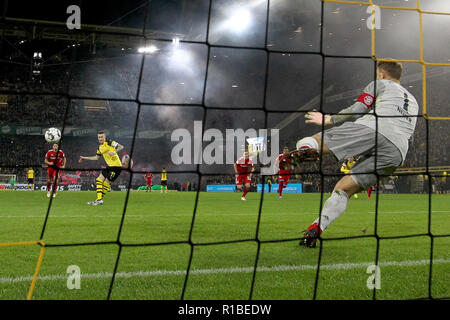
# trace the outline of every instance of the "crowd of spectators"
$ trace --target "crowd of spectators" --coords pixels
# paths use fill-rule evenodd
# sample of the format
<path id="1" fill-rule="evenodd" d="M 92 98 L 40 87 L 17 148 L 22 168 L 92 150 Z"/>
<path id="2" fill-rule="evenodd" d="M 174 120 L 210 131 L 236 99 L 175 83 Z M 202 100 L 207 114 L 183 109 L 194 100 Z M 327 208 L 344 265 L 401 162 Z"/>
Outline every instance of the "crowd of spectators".
<path id="1" fill-rule="evenodd" d="M 52 126 L 81 128 L 134 130 L 139 105 L 131 101 L 111 101 L 106 98 L 135 100 L 136 96 L 140 65 L 135 59 L 121 57 L 81 63 L 70 67 L 65 65 L 43 67 L 42 78 L 33 80 L 29 76 L 29 66 L 0 62 L 0 90 L 8 91 L 6 104 L 0 105 L 0 129 L 6 126 L 15 127 L 39 127 L 44 128 Z M 190 187 L 199 182 L 195 166 L 177 166 L 172 163 L 170 150 L 176 144 L 170 140 L 170 134 L 163 134 L 152 137 L 137 137 L 134 146 L 134 170 L 160 172 L 163 167 L 170 171 L 184 171 L 171 175 L 171 182 L 180 187 L 190 181 Z M 415 133 L 404 167 L 444 166 L 449 165 L 449 127 L 444 120 L 427 120 L 419 116 Z M 34 166 L 38 176 L 45 178 L 45 171 L 41 167 L 45 153 L 50 148 L 41 135 L 23 134 L 15 135 L 2 130 L 0 138 L 0 149 L 2 173 L 17 172 L 22 174 L 24 166 Z M 137 129 L 151 130 L 169 133 L 178 128 L 190 128 L 194 120 L 203 120 L 203 109 L 196 110 L 192 108 L 142 105 Z M 263 119 L 264 111 L 216 110 L 208 110 L 206 118 L 206 126 L 222 129 L 233 128 L 257 127 Z M 325 191 L 329 191 L 338 179 L 340 163 L 330 157 L 322 161 L 322 169 L 315 163 L 309 163 L 291 180 L 302 182 L 315 191 L 321 190 L 322 186 L 321 172 L 325 175 L 323 183 Z M 98 168 L 100 163 L 79 165 L 77 161 L 80 155 L 93 155 L 97 147 L 96 136 L 64 136 L 62 147 L 67 156 L 67 167 L 74 170 L 93 169 Z M 448 93 L 445 87 L 445 82 L 433 81 L 433 94 L 428 99 L 428 109 L 435 115 L 448 116 Z M 217 183 L 234 184 L 234 176 L 232 165 L 217 167 L 217 175 L 203 176 L 200 185 L 203 189 L 206 184 Z M 286 145 L 293 146 L 299 137 L 293 126 L 280 137 L 280 147 Z M 103 107 L 96 111 L 88 110 L 85 98 L 105 98 L 101 103 Z M 125 146 L 127 153 L 131 151 L 132 139 L 129 135 L 116 138 Z M 82 171 L 82 176 L 91 179 L 99 172 L 96 171 Z M 349 90 L 341 82 L 334 87 L 333 95 L 342 90 Z M 143 183 L 142 172 L 133 177 L 133 183 Z M 128 177 L 124 174 L 118 183 L 126 183 Z M 82 97 L 68 100 L 67 92 L 71 96 Z M 255 181 L 262 181 L 262 177 L 257 175 Z"/>

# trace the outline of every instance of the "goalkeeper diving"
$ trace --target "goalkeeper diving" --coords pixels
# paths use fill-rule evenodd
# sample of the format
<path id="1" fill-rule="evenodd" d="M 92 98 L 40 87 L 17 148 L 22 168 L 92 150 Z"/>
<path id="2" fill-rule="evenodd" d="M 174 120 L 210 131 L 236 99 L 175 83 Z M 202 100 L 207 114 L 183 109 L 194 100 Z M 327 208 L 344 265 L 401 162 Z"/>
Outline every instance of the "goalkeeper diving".
<path id="1" fill-rule="evenodd" d="M 415 97 L 400 84 L 402 65 L 394 61 L 378 61 L 376 70 L 377 78 L 366 86 L 363 92 L 354 104 L 335 115 L 329 115 L 314 111 L 309 112 L 305 115 L 306 123 L 333 127 L 310 137 L 303 138 L 297 142 L 296 150 L 292 152 L 296 163 L 301 165 L 302 161 L 316 160 L 323 154 L 333 154 L 338 161 L 345 161 L 350 158 L 358 158 L 357 162 L 351 168 L 351 174 L 341 178 L 335 186 L 330 198 L 326 201 L 318 218 L 308 227 L 300 241 L 300 245 L 308 247 L 316 247 L 316 242 L 320 235 L 331 223 L 345 212 L 349 198 L 360 191 L 366 190 L 378 182 L 378 176 L 383 177 L 391 175 L 405 160 L 409 145 L 409 139 L 413 136 L 416 124 L 419 107 Z"/>

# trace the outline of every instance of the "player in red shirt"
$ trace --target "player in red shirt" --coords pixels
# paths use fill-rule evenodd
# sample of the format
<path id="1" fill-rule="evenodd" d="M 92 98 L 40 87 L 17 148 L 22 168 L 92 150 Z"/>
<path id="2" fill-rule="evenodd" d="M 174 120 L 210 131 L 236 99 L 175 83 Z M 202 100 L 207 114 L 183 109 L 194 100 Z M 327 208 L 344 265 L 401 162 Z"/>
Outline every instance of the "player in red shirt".
<path id="1" fill-rule="evenodd" d="M 151 193 L 152 182 L 153 174 L 151 173 L 147 173 L 146 175 L 145 173 L 146 185 L 147 187 L 146 192 L 149 192 L 149 189 Z"/>
<path id="2" fill-rule="evenodd" d="M 280 154 L 277 158 L 275 164 L 275 168 L 276 172 L 274 172 L 279 174 L 278 178 L 279 186 L 278 190 L 279 194 L 279 200 L 283 199 L 282 198 L 282 194 L 283 190 L 288 184 L 290 178 L 291 170 L 291 158 L 289 148 L 285 147 L 283 149 L 283 153 Z"/>
<path id="3" fill-rule="evenodd" d="M 66 162 L 66 158 L 64 152 L 61 150 L 58 151 L 58 144 L 53 144 L 52 149 L 46 153 L 44 162 L 48 167 L 47 195 L 47 197 L 50 197 L 50 189 L 53 184 L 53 196 L 55 198 L 58 184 L 58 180 L 61 174 L 61 170 L 59 169 L 65 168 Z"/>
<path id="4" fill-rule="evenodd" d="M 244 191 L 241 200 L 246 200 L 245 196 L 248 192 L 250 187 L 252 173 L 253 173 L 255 169 L 253 165 L 253 161 L 249 157 L 249 152 L 245 150 L 243 157 L 238 158 L 234 164 L 234 169 L 236 176 L 236 185 L 239 190 L 241 190 L 244 184 Z"/>

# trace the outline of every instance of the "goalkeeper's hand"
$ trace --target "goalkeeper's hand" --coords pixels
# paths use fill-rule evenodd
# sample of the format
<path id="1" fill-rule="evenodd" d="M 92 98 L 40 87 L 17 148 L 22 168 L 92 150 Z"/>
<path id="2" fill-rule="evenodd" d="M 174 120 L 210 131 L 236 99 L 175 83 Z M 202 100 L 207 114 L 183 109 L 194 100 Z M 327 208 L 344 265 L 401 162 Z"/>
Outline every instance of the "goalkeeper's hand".
<path id="1" fill-rule="evenodd" d="M 306 123 L 311 124 L 320 125 L 320 127 L 324 121 L 324 126 L 328 126 L 332 124 L 331 121 L 331 116 L 325 114 L 325 115 L 318 111 L 313 110 L 313 111 L 308 112 L 305 116 L 306 119 L 309 119 L 305 121 Z"/>

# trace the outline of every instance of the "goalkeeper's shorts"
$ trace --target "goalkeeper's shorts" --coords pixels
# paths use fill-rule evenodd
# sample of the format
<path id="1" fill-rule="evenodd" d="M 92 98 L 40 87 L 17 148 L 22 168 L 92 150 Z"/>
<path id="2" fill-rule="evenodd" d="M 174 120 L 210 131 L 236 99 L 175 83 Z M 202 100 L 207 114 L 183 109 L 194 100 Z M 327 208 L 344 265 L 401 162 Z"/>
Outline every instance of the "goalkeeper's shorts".
<path id="1" fill-rule="evenodd" d="M 356 163 L 351 167 L 351 176 L 355 182 L 365 190 L 377 183 L 377 173 L 380 177 L 392 175 L 396 168 L 400 166 L 403 160 L 399 149 L 390 141 L 379 133 L 375 141 L 376 132 L 372 129 L 366 126 L 349 122 L 337 127 L 332 128 L 324 131 L 324 143 L 335 156 L 338 160 L 343 161 L 351 157 L 355 158 L 360 157 Z M 375 169 L 375 153 L 376 155 L 376 172 Z"/>

